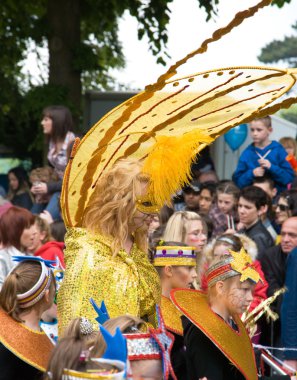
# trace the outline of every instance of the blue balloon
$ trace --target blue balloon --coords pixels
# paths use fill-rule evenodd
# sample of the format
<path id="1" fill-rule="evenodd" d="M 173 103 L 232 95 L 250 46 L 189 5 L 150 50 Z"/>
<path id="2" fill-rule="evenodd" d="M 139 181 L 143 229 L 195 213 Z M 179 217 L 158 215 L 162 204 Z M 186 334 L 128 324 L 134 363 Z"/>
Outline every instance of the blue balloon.
<path id="1" fill-rule="evenodd" d="M 226 133 L 225 132 L 224 138 L 226 142 L 233 152 L 236 150 L 243 144 L 247 137 L 248 133 L 248 125 L 246 124 L 240 124 L 240 125 L 233 128 Z"/>

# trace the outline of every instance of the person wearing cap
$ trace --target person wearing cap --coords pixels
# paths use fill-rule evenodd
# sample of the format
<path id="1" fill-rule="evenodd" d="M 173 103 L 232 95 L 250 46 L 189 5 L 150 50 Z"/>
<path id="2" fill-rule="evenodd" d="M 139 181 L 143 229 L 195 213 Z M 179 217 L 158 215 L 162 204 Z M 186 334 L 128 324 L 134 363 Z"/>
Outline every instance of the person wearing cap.
<path id="1" fill-rule="evenodd" d="M 184 205 L 182 209 L 186 211 L 190 211 L 199 212 L 199 207 L 200 187 L 200 183 L 196 180 L 194 180 L 182 189 L 184 190 L 182 191 L 184 199 Z"/>
<path id="2" fill-rule="evenodd" d="M 188 379 L 229 380 L 254 380 L 258 379 L 254 355 L 250 339 L 244 325 L 240 319 L 240 315 L 246 310 L 253 299 L 253 291 L 256 284 L 260 279 L 260 275 L 253 267 L 252 260 L 243 248 L 238 252 L 229 250 L 230 254 L 216 258 L 206 273 L 208 285 L 208 292 L 204 293 L 200 291 L 176 289 L 171 292 L 172 301 L 184 315 L 183 320 Z"/>
<path id="3" fill-rule="evenodd" d="M 162 290 L 161 305 L 161 310 L 166 328 L 169 331 L 173 334 L 175 339 L 171 353 L 171 360 L 175 374 L 178 380 L 187 379 L 186 365 L 184 347 L 183 330 L 181 320 L 181 313 L 170 300 L 170 293 L 172 289 L 179 288 L 191 288 L 193 283 L 197 277 L 196 266 L 197 260 L 195 248 L 179 242 L 167 242 L 161 241 L 155 250 L 154 259 L 153 263 L 160 277 Z"/>

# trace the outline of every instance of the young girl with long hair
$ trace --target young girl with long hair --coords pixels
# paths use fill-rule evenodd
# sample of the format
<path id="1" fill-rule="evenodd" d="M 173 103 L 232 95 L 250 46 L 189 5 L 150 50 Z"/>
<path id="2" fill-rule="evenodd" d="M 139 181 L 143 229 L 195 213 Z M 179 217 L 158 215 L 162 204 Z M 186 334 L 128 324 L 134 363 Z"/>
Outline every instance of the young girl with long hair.
<path id="1" fill-rule="evenodd" d="M 92 347 L 97 347 L 98 333 L 94 331 L 91 322 L 85 318 L 79 317 L 70 322 L 52 353 L 47 369 L 45 380 L 84 379 L 105 379 L 104 375 L 108 379 L 122 379 L 124 375 L 123 367 L 119 366 L 119 362 L 95 361 L 91 359 Z M 105 342 L 101 343 L 106 347 Z"/>
<path id="2" fill-rule="evenodd" d="M 213 223 L 213 231 L 212 236 L 215 237 L 225 232 L 229 229 L 235 229 L 235 224 L 238 222 L 237 207 L 240 191 L 236 185 L 232 181 L 227 181 L 219 184 L 216 191 L 216 202 L 209 212 L 209 216 Z"/>
<path id="3" fill-rule="evenodd" d="M 62 183 L 62 181 L 69 157 L 68 151 L 68 147 L 72 144 L 75 139 L 75 135 L 72 131 L 73 127 L 73 122 L 71 112 L 67 107 L 59 105 L 46 107 L 43 111 L 43 117 L 41 122 L 45 136 L 47 137 L 49 148 L 47 157 L 50 164 L 53 168 L 59 179 L 58 181 L 44 182 L 33 184 L 31 190 L 34 195 L 42 195 L 47 194 L 51 196 L 51 197 L 47 205 L 41 204 L 35 204 L 33 211 L 35 213 L 41 213 L 44 209 L 51 213 L 54 220 L 60 220 L 59 200 Z"/>
<path id="4" fill-rule="evenodd" d="M 52 271 L 43 260 L 36 260 L 26 256 L 9 274 L 4 283 L 0 293 L 0 379 L 12 380 L 36 380 L 40 379 L 47 366 L 48 359 L 53 346 L 45 333 L 41 331 L 39 325 L 42 313 L 52 306 L 56 289 L 55 280 Z"/>

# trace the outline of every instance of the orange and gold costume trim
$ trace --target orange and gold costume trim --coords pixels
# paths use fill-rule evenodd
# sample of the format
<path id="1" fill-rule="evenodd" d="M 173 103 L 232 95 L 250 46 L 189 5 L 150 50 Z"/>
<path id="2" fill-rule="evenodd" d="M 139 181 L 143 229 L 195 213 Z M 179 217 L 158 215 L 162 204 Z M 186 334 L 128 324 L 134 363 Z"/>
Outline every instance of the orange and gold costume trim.
<path id="1" fill-rule="evenodd" d="M 258 380 L 255 359 L 251 342 L 247 332 L 239 317 L 234 319 L 238 327 L 238 332 L 234 331 L 228 324 L 212 311 L 207 301 L 207 295 L 200 291 L 194 290 L 176 289 L 171 291 L 171 300 L 185 316 L 207 336 L 222 352 L 239 371 L 245 376 L 246 380 Z"/>
<path id="2" fill-rule="evenodd" d="M 44 332 L 38 332 L 30 329 L 14 320 L 3 311 L 0 308 L 0 342 L 10 351 L 19 358 L 25 362 L 41 371 L 45 372 L 46 370 L 51 352 L 54 347 L 53 345 Z"/>
<path id="3" fill-rule="evenodd" d="M 113 372 L 102 371 L 102 374 L 98 373 L 90 373 L 74 371 L 74 370 L 65 369 L 63 372 L 63 376 L 62 380 L 64 379 L 67 380 L 79 380 L 83 379 L 96 380 L 107 380 L 124 379 L 124 375 L 122 374 L 117 374 L 116 372 L 112 373 Z"/>
<path id="4" fill-rule="evenodd" d="M 181 316 L 183 315 L 179 310 L 172 302 L 168 297 L 162 296 L 161 299 L 161 310 L 166 329 L 176 334 L 183 336 L 183 329 L 181 320 Z"/>
<path id="5" fill-rule="evenodd" d="M 73 318 L 83 316 L 92 321 L 94 329 L 98 330 L 98 325 L 95 320 L 97 314 L 90 304 L 89 299 L 92 298 L 99 304 L 103 299 L 111 318 L 125 314 L 143 317 L 155 314 L 155 305 L 160 302 L 161 294 L 161 288 L 159 276 L 155 269 L 148 260 L 147 254 L 142 251 L 134 244 L 129 254 L 122 249 L 114 257 L 111 248 L 112 238 L 97 234 L 93 234 L 82 228 L 69 228 L 65 238 L 65 261 L 67 269 L 58 294 L 58 309 L 59 331 L 62 331 Z"/>

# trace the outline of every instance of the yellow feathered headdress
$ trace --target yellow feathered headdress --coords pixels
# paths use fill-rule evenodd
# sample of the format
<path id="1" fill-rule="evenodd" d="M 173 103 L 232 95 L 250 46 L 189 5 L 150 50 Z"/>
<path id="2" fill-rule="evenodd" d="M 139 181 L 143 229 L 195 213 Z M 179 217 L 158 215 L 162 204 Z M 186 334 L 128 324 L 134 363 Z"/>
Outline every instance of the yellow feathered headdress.
<path id="1" fill-rule="evenodd" d="M 295 69 L 279 69 L 264 67 L 231 67 L 189 74 L 177 79 L 177 69 L 185 65 L 189 59 L 206 51 L 209 44 L 220 39 L 245 19 L 254 15 L 260 8 L 270 4 L 270 0 L 262 0 L 257 5 L 237 14 L 227 26 L 216 31 L 213 36 L 202 43 L 201 47 L 174 65 L 152 85 L 146 87 L 145 91 L 118 106 L 101 119 L 74 148 L 73 157 L 68 166 L 64 180 L 61 198 L 63 216 L 66 226 L 80 226 L 84 212 L 98 180 L 119 159 L 125 157 L 144 159 L 144 172 L 151 176 L 149 195 L 153 202 L 160 206 L 170 199 L 171 195 L 189 180 L 189 165 L 199 151 L 216 138 L 231 128 L 245 122 L 274 113 L 281 108 L 288 107 L 297 101 L 293 96 L 277 101 L 282 95 L 287 93 L 296 82 L 297 73 Z"/>

